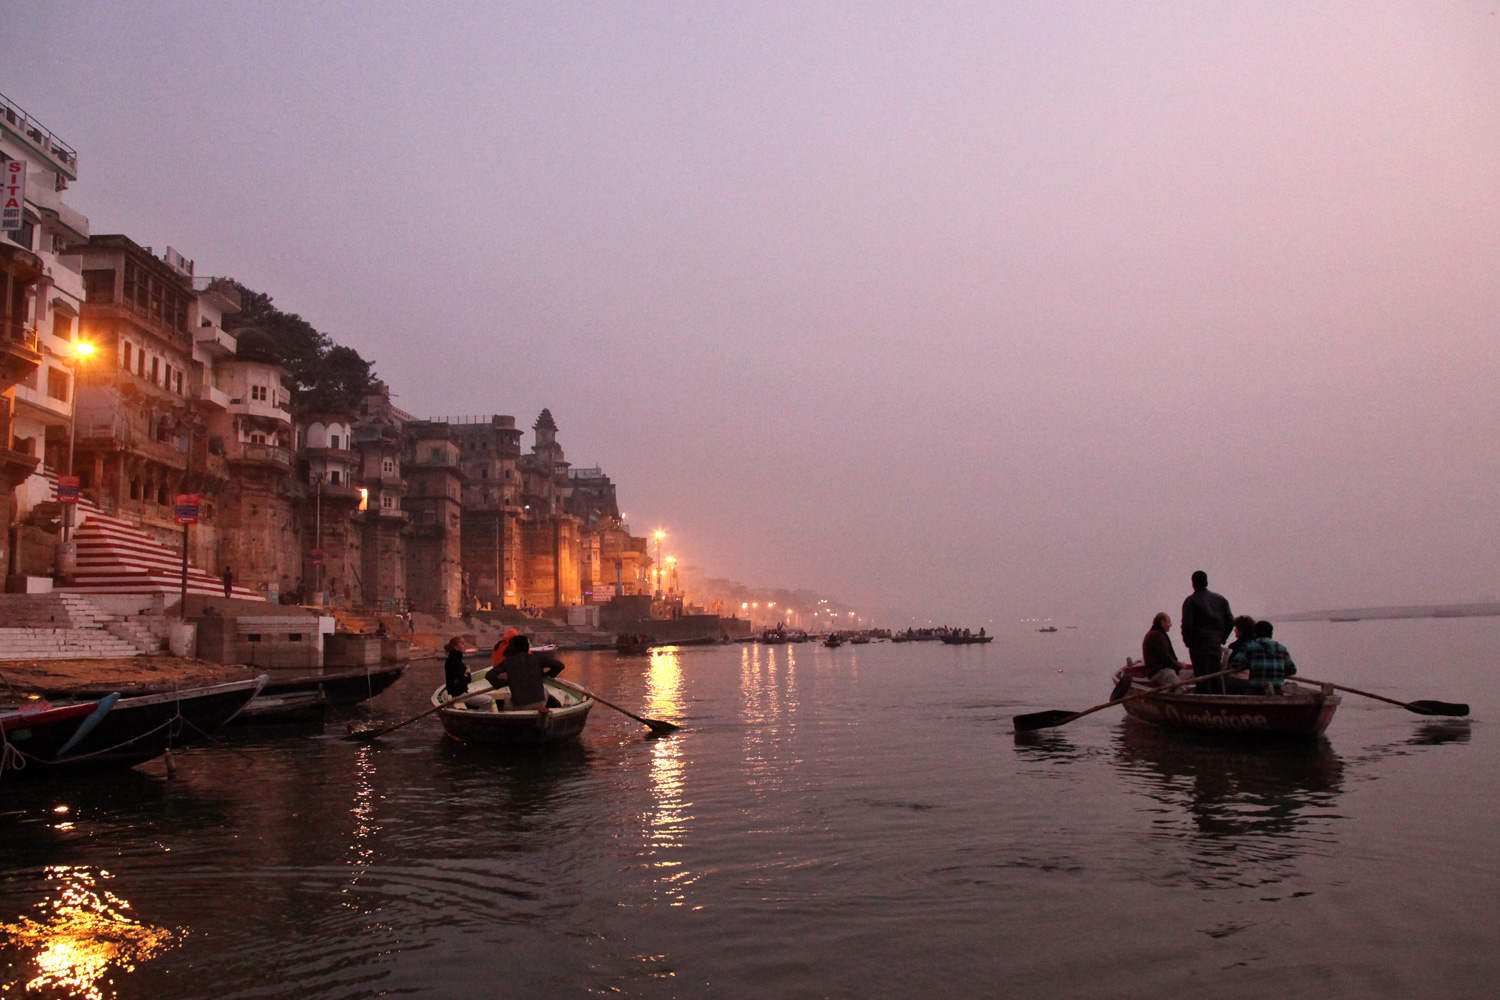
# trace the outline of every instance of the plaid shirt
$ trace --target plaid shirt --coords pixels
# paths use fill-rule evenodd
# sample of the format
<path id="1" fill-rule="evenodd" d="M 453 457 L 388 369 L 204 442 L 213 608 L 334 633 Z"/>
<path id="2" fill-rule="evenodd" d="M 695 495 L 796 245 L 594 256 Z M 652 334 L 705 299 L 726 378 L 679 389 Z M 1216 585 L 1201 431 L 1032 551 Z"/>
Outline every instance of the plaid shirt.
<path id="1" fill-rule="evenodd" d="M 1295 675 L 1296 668 L 1287 650 L 1281 643 L 1269 638 L 1260 638 L 1245 644 L 1238 658 L 1241 666 L 1249 669 L 1249 683 L 1253 685 L 1271 685 L 1279 692 L 1286 677 Z"/>

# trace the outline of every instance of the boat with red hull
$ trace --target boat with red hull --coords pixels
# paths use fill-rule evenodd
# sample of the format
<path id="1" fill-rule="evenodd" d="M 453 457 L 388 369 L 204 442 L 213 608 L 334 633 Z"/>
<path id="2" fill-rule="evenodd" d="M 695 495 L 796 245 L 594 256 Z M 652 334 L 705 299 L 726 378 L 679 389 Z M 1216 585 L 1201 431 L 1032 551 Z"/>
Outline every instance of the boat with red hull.
<path id="1" fill-rule="evenodd" d="M 1197 694 L 1187 687 L 1123 701 L 1123 708 L 1132 719 L 1164 729 L 1198 732 L 1230 733 L 1268 737 L 1311 737 L 1324 733 L 1342 700 L 1332 689 L 1299 685 L 1290 680 L 1280 695 Z M 1115 674 L 1117 684 L 1129 677 L 1131 694 L 1154 690 L 1143 676 L 1144 666 L 1133 663 Z"/>

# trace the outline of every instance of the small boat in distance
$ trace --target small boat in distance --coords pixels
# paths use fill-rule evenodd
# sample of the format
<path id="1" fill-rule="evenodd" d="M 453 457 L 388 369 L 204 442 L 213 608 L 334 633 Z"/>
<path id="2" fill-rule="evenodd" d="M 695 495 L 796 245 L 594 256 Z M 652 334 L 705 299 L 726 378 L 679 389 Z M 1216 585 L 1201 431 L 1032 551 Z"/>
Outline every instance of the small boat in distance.
<path id="1" fill-rule="evenodd" d="M 1290 679 L 1281 695 L 1247 695 L 1197 694 L 1188 689 L 1175 689 L 1125 701 L 1123 706 L 1129 718 L 1164 729 L 1197 732 L 1231 733 L 1270 738 L 1304 738 L 1319 735 L 1328 727 L 1341 701 L 1333 689 L 1299 685 Z M 1116 686 L 1129 677 L 1131 693 L 1153 691 L 1144 677 L 1144 664 L 1129 660 L 1126 667 L 1115 673 Z"/>
<path id="2" fill-rule="evenodd" d="M 844 644 L 844 639 L 840 637 L 838 633 L 832 633 L 826 637 L 823 643 L 824 646 L 830 648 L 838 648 Z"/>
<path id="3" fill-rule="evenodd" d="M 1054 626 L 1050 626 L 1046 627 L 1040 628 L 1036 630 L 1041 633 L 1054 633 L 1058 631 L 1058 628 Z"/>
<path id="4" fill-rule="evenodd" d="M 950 633 L 941 636 L 941 641 L 946 644 L 979 644 L 992 642 L 994 637 L 982 634 L 982 629 L 980 634 L 976 635 L 959 632 Z"/>

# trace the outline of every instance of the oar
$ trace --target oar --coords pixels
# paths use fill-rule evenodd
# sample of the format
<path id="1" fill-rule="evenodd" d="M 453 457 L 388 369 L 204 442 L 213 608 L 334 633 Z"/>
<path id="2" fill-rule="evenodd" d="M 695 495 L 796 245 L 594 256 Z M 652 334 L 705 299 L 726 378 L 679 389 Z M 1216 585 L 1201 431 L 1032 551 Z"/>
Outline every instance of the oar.
<path id="1" fill-rule="evenodd" d="M 669 722 L 642 717 L 604 699 L 593 692 L 579 685 L 553 677 L 548 682 L 568 689 L 591 698 L 647 726 L 651 731 L 653 735 L 664 735 L 679 730 L 679 726 Z"/>
<path id="2" fill-rule="evenodd" d="M 1060 726 L 1109 707 L 1176 688 L 1236 673 L 1236 668 L 1205 675 L 1192 677 L 1146 691 L 1136 692 L 1078 712 L 1052 710 L 1015 716 L 1013 720 L 1016 731 L 1029 731 Z"/>
<path id="3" fill-rule="evenodd" d="M 1374 699 L 1401 707 L 1419 715 L 1466 716 L 1470 714 L 1469 705 L 1464 703 L 1449 703 L 1433 700 L 1421 700 L 1410 702 L 1405 702 L 1373 693 L 1325 681 L 1320 681 L 1294 674 L 1290 679 L 1312 685 L 1324 686 Z"/>
<path id="4" fill-rule="evenodd" d="M 495 690 L 494 686 L 486 686 L 482 688 L 454 698 L 442 703 L 401 722 L 379 729 L 348 733 L 343 739 L 365 742 L 369 741 L 410 724 L 445 708 L 468 700 L 475 697 Z"/>

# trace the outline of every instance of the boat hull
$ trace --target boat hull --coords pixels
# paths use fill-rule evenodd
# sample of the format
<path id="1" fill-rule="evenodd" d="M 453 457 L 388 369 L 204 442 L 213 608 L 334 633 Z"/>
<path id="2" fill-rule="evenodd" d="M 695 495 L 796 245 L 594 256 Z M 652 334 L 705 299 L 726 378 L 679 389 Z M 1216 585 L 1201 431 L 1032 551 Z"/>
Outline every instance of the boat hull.
<path id="1" fill-rule="evenodd" d="M 963 644 L 982 644 L 994 641 L 992 636 L 948 636 L 946 635 L 941 637 L 941 641 L 946 644 L 958 645 Z"/>
<path id="2" fill-rule="evenodd" d="M 46 768 L 27 768 L 24 773 L 45 773 L 63 769 L 82 769 L 128 767 L 154 759 L 170 750 L 205 740 L 239 713 L 260 691 L 267 679 L 264 674 L 253 679 L 119 699 L 110 712 L 62 758 L 48 761 Z"/>
<path id="3" fill-rule="evenodd" d="M 378 695 L 395 683 L 406 671 L 409 665 L 404 663 L 372 670 L 360 669 L 337 671 L 268 681 L 261 693 L 233 720 L 236 725 L 295 723 L 322 720 L 326 706 L 347 706 L 361 703 Z"/>
<path id="4" fill-rule="evenodd" d="M 1266 737 L 1311 737 L 1324 733 L 1342 700 L 1335 693 L 1288 685 L 1295 692 L 1281 695 L 1203 695 L 1170 691 L 1125 701 L 1123 707 L 1130 718 L 1163 729 L 1199 732 L 1229 733 Z M 1140 682 L 1134 682 L 1132 693 L 1151 689 Z"/>
<path id="5" fill-rule="evenodd" d="M 550 697 L 560 702 L 560 706 L 542 711 L 497 711 L 493 705 L 480 710 L 459 706 L 443 707 L 438 713 L 446 734 L 453 739 L 472 744 L 520 748 L 537 747 L 577 739 L 583 731 L 594 701 L 567 688 L 544 681 Z M 445 688 L 439 688 L 432 697 L 433 705 L 445 705 L 449 699 Z M 494 692 L 497 699 L 508 697 L 509 689 L 501 687 Z M 485 685 L 482 679 L 473 684 L 474 691 Z"/>

